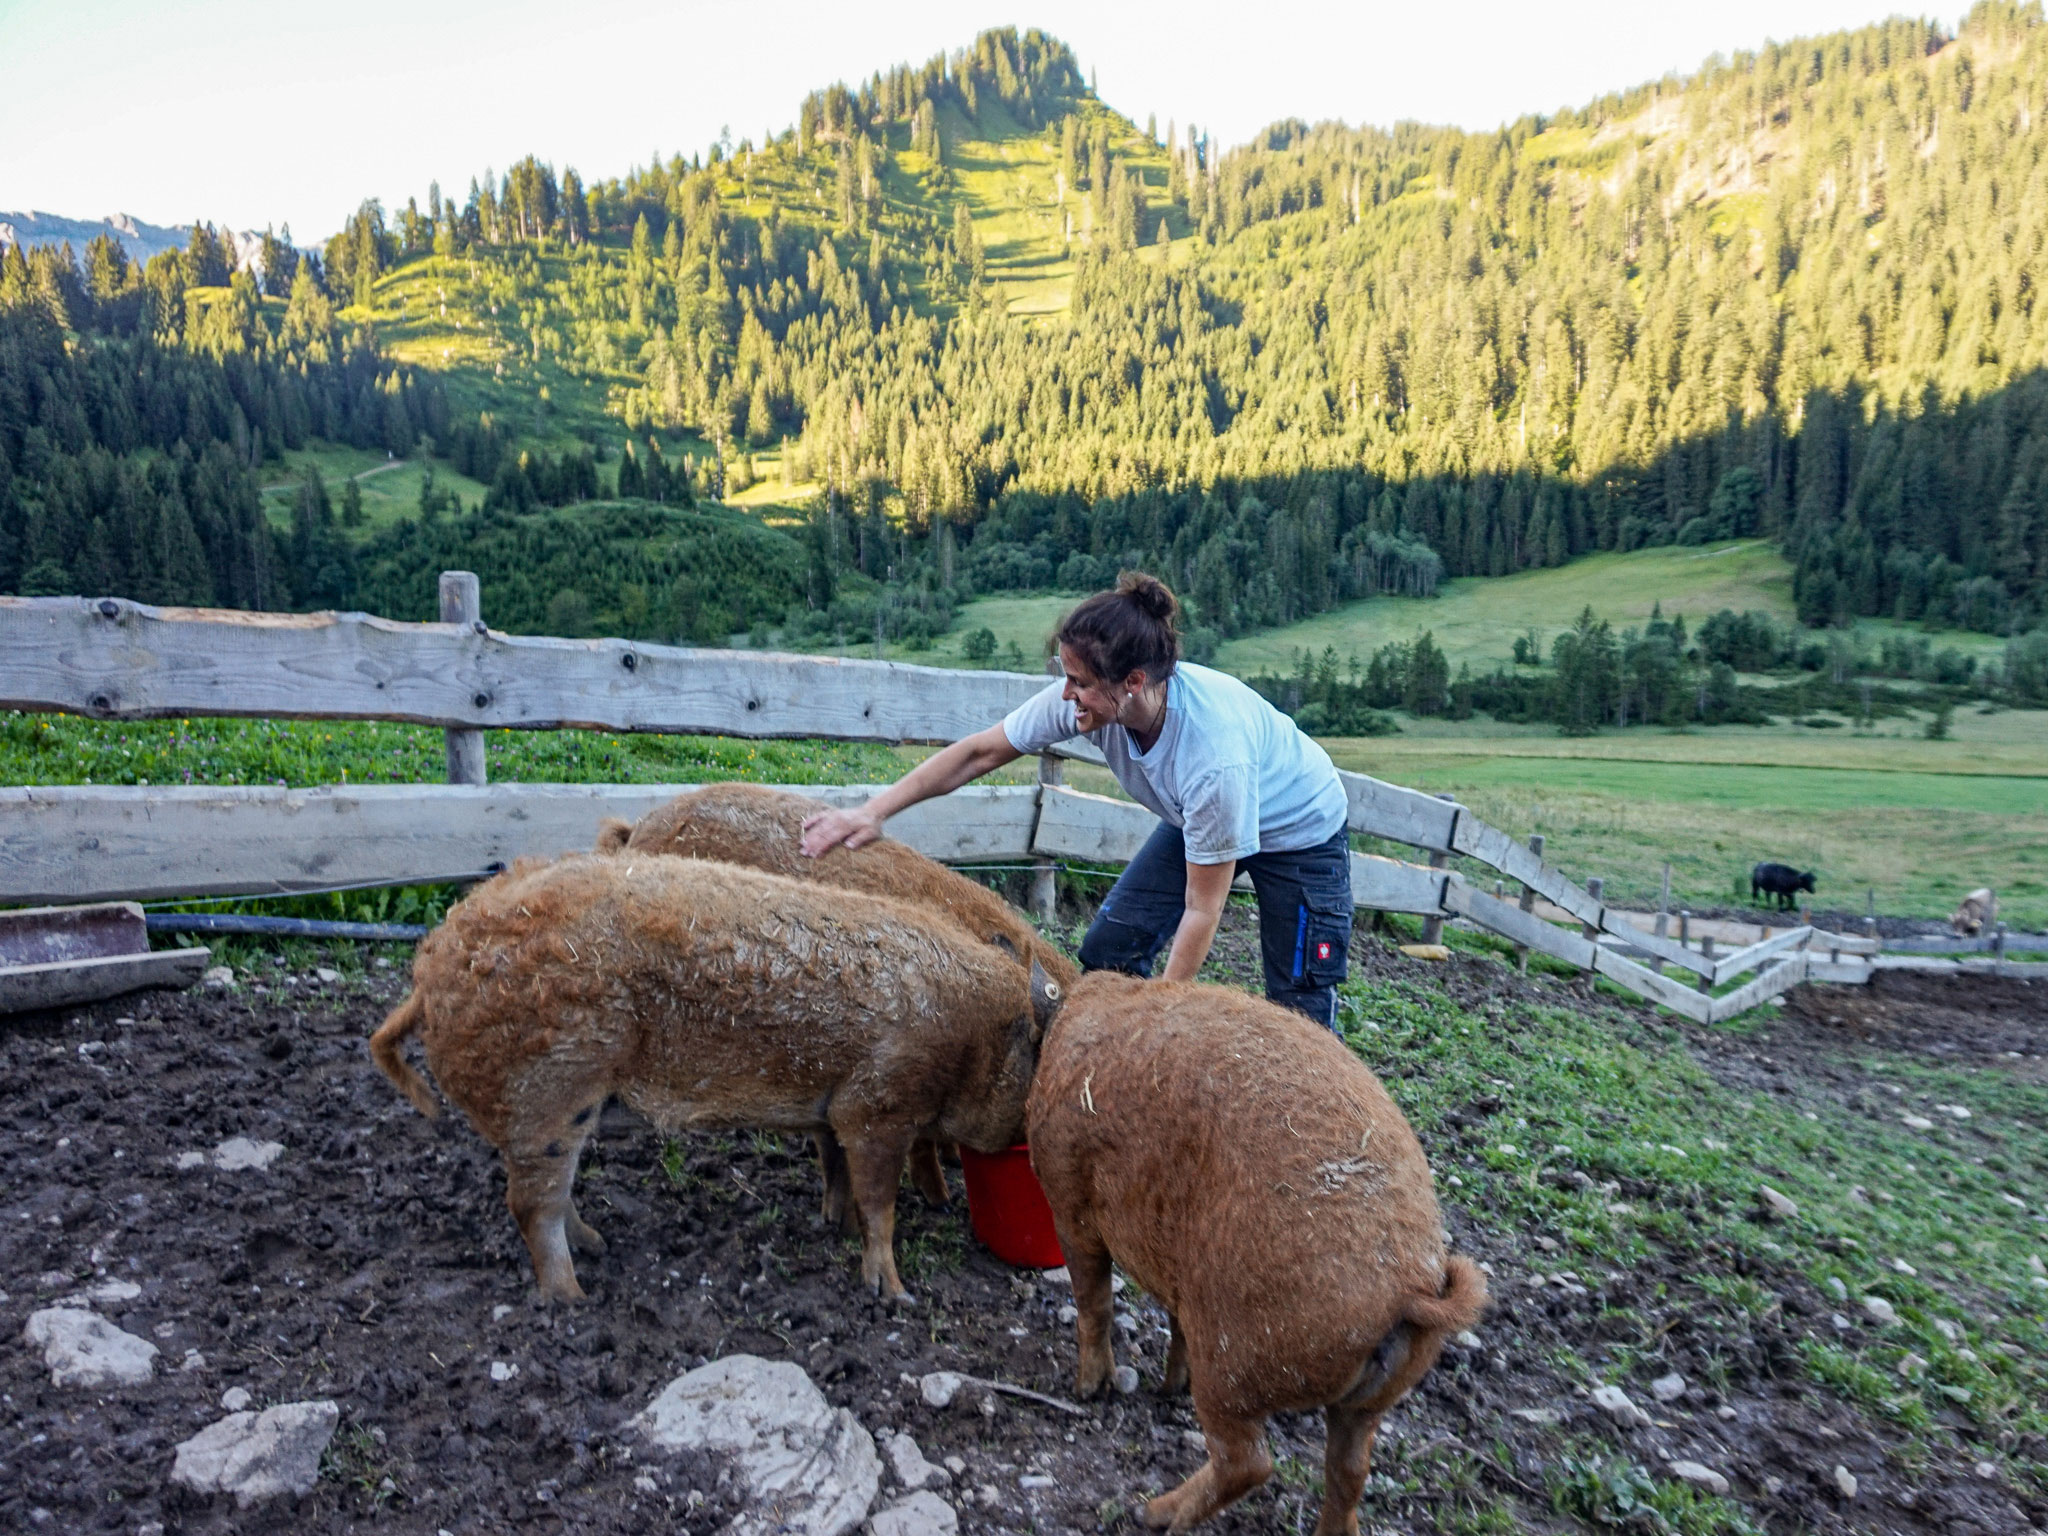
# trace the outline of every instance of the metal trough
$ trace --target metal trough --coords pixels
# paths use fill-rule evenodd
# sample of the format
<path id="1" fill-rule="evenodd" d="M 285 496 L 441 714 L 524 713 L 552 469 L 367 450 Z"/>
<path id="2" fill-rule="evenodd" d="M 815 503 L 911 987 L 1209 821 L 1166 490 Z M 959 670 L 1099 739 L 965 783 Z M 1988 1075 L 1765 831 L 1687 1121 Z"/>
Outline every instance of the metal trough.
<path id="1" fill-rule="evenodd" d="M 150 950 L 144 912 L 135 902 L 111 902 L 76 906 L 31 908 L 0 912 L 0 1014 L 61 1007 L 95 1001 L 144 988 L 186 988 L 200 979 L 211 956 L 206 948 Z"/>

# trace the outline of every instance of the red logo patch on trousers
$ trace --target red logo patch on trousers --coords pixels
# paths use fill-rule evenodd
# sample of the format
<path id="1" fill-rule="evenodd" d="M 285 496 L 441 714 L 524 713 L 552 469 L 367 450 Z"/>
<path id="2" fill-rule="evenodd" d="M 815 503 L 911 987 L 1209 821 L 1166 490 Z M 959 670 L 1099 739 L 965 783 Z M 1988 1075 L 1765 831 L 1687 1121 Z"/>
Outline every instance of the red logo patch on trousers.
<path id="1" fill-rule="evenodd" d="M 1317 957 L 1320 961 L 1329 959 L 1331 954 L 1331 946 L 1329 942 L 1323 941 L 1317 944 Z"/>

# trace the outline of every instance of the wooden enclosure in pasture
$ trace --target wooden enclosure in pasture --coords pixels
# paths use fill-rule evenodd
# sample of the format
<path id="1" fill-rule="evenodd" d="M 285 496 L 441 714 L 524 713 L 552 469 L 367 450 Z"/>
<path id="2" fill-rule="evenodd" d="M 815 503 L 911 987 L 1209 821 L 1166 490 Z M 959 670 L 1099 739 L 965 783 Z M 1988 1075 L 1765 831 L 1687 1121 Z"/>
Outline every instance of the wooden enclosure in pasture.
<path id="1" fill-rule="evenodd" d="M 634 818 L 692 786 L 487 783 L 484 729 L 582 729 L 943 744 L 980 730 L 1046 685 L 1041 676 L 797 655 L 504 635 L 484 626 L 471 574 L 442 575 L 442 623 L 402 623 L 354 613 L 291 615 L 151 607 L 115 598 L 0 598 L 0 707 L 118 719 L 206 716 L 397 720 L 446 729 L 450 784 L 310 787 L 0 786 L 0 904 L 289 894 L 344 886 L 464 880 L 517 857 L 591 848 L 602 817 Z M 1725 955 L 1635 927 L 1527 848 L 1456 803 L 1359 774 L 1343 773 L 1353 831 L 1419 850 L 1421 863 L 1353 853 L 1353 896 L 1358 907 L 1468 923 L 1611 981 L 1700 1022 L 1729 1017 L 1804 980 L 1867 981 L 1876 942 L 1799 926 Z M 967 788 L 892 817 L 890 834 L 931 857 L 955 863 L 1027 862 L 1037 869 L 1033 903 L 1048 916 L 1057 862 L 1125 863 L 1157 824 L 1144 807 L 1063 786 L 1057 756 L 1100 762 L 1092 746 L 1078 740 L 1043 759 L 1037 785 Z M 831 804 L 859 803 L 876 786 L 792 787 Z M 1491 894 L 1448 866 L 1454 855 L 1499 872 Z M 1541 896 L 1577 921 L 1576 931 L 1534 915 L 1525 896 Z M 1711 990 L 1755 970 L 1754 980 L 1720 996 Z"/>

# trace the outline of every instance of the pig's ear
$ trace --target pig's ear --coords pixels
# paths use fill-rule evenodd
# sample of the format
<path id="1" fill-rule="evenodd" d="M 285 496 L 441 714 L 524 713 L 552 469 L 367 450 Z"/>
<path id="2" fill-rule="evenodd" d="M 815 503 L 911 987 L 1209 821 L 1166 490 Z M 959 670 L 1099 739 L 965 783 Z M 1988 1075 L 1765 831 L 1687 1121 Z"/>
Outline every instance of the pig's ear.
<path id="1" fill-rule="evenodd" d="M 611 854 L 619 852 L 627 846 L 632 830 L 632 824 L 617 818 L 605 818 L 600 824 L 595 851 L 601 854 Z"/>
<path id="2" fill-rule="evenodd" d="M 1042 1033 L 1050 1024 L 1058 1011 L 1063 995 L 1060 985 L 1048 976 L 1039 961 L 1034 958 L 1030 970 L 1030 985 L 1033 1016 L 1037 1029 Z"/>
<path id="3" fill-rule="evenodd" d="M 1003 951 L 1013 959 L 1019 958 L 1019 953 L 1012 939 L 1005 933 L 999 931 L 990 934 L 990 942 Z"/>

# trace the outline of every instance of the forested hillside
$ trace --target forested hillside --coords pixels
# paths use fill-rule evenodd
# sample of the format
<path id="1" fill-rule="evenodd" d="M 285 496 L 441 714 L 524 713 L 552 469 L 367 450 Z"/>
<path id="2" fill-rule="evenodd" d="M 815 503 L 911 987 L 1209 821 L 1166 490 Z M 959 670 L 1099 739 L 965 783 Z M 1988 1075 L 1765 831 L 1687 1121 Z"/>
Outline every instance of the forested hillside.
<path id="1" fill-rule="evenodd" d="M 2048 226 L 2048 32 L 2038 5 L 1984 4 L 1958 30 L 1904 21 L 1768 48 L 1491 133 L 1284 123 L 1229 151 L 1172 125 L 1140 127 L 1098 102 L 1068 48 L 1037 33 L 989 32 L 968 49 L 812 95 L 790 128 L 589 183 L 536 157 L 390 214 L 366 202 L 305 275 L 350 325 L 383 390 L 443 379 L 448 421 L 424 426 L 443 455 L 490 438 L 500 504 L 521 508 L 519 451 L 589 446 L 608 491 L 726 495 L 769 472 L 810 523 L 795 634 L 882 628 L 976 590 L 1091 585 L 1138 561 L 1168 574 L 1215 634 L 1281 623 L 1376 590 L 1429 591 L 1443 575 L 1504 574 L 1597 551 L 1755 536 L 1784 541 L 1808 624 L 1881 614 L 2001 632 L 2040 621 L 2048 588 L 2048 316 L 2035 310 Z M 224 307 L 191 284 L 177 345 L 203 354 Z M 638 579 L 608 565 L 580 577 L 580 595 L 611 612 Z M 0 286 L 16 303 L 64 284 L 23 270 Z M 168 313 L 169 274 L 136 302 Z"/>

